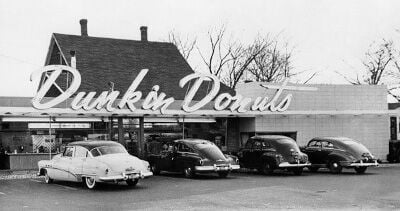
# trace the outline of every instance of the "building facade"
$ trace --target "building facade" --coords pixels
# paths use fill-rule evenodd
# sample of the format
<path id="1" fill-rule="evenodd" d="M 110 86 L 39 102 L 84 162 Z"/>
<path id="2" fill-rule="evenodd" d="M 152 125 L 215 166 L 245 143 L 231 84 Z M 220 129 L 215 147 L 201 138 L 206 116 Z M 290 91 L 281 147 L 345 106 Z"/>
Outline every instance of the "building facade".
<path id="1" fill-rule="evenodd" d="M 37 160 L 50 158 L 52 154 L 60 152 L 65 145 L 71 142 L 89 139 L 102 139 L 116 141 L 124 145 L 130 153 L 145 158 L 147 153 L 151 153 L 151 145 L 157 141 L 191 137 L 212 140 L 225 152 L 236 152 L 243 146 L 248 138 L 257 134 L 278 134 L 293 137 L 301 146 L 315 136 L 346 136 L 360 141 L 382 160 L 386 158 L 390 136 L 390 124 L 386 99 L 386 87 L 380 86 L 319 85 L 279 84 L 262 84 L 253 82 L 239 85 L 237 89 L 233 90 L 221 83 L 213 76 L 207 76 L 193 71 L 172 43 L 150 42 L 147 38 L 147 27 L 140 27 L 141 41 L 94 37 L 88 36 L 86 21 L 81 21 L 82 35 L 52 34 L 44 68 L 32 75 L 41 80 L 35 97 L 0 97 L 0 128 L 1 168 L 20 169 L 36 168 Z"/>

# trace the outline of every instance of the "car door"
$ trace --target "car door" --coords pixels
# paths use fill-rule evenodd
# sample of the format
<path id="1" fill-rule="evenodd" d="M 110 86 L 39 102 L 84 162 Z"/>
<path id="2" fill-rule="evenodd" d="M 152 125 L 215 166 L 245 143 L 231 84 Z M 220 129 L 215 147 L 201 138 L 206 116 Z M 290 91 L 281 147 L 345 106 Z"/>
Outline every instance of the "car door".
<path id="1" fill-rule="evenodd" d="M 266 144 L 264 141 L 256 139 L 257 140 L 254 140 L 253 144 L 251 147 L 251 153 L 248 153 L 248 161 L 250 166 L 253 167 L 257 167 L 261 165 L 261 159 L 260 159 L 264 152 L 265 147 L 266 149 Z"/>
<path id="2" fill-rule="evenodd" d="M 83 164 L 86 159 L 86 158 L 88 151 L 86 148 L 80 146 L 76 146 L 75 149 L 74 153 L 70 161 L 69 166 L 69 172 L 70 172 L 69 176 L 69 180 L 74 181 L 79 181 L 80 177 L 81 177 L 83 168 Z"/>
<path id="3" fill-rule="evenodd" d="M 158 162 L 158 163 L 160 170 L 171 171 L 173 171 L 173 165 L 175 150 L 175 146 L 172 144 L 170 144 L 167 150 L 163 150 L 160 154 L 160 156 Z"/>
<path id="4" fill-rule="evenodd" d="M 244 148 L 240 151 L 239 156 L 240 163 L 246 167 L 250 167 L 252 163 L 251 164 L 251 159 L 250 159 L 252 155 L 252 146 L 254 141 L 253 139 L 249 139 L 246 143 Z"/>
<path id="5" fill-rule="evenodd" d="M 322 151 L 321 149 L 320 158 L 318 159 L 322 160 L 323 163 L 327 163 L 329 162 L 328 158 L 330 153 L 331 154 L 333 152 L 334 148 L 333 149 L 333 144 L 328 141 L 321 141 L 321 145 Z"/>
<path id="6" fill-rule="evenodd" d="M 53 161 L 52 171 L 49 171 L 49 176 L 52 178 L 60 180 L 69 180 L 69 168 L 70 162 L 74 152 L 74 147 L 72 146 L 67 146 L 64 151 L 64 153 L 60 156 L 61 157 L 54 162 Z"/>
<path id="7" fill-rule="evenodd" d="M 316 140 L 313 140 L 308 143 L 307 147 L 304 148 L 304 152 L 308 155 L 309 159 L 309 161 L 313 164 L 318 164 L 323 163 L 320 159 L 321 153 L 322 147 L 321 149 L 321 144 L 320 142 Z"/>

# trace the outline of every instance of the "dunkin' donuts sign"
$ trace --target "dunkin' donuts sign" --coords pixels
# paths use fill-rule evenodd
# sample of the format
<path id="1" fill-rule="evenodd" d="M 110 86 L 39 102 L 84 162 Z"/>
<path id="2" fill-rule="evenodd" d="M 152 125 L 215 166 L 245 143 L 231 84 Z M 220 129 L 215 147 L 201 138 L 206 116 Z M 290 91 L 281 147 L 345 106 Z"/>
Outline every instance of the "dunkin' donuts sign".
<path id="1" fill-rule="evenodd" d="M 283 90 L 308 90 L 311 88 L 305 87 L 301 87 L 287 86 L 287 80 L 281 86 L 272 86 L 264 85 L 265 88 L 272 89 L 276 89 L 275 96 L 261 96 L 254 99 L 237 94 L 234 96 L 228 93 L 223 93 L 218 95 L 220 87 L 220 83 L 217 77 L 212 75 L 205 75 L 198 73 L 192 73 L 183 78 L 179 81 L 179 85 L 182 89 L 190 80 L 192 85 L 184 99 L 181 108 L 185 112 L 189 113 L 200 109 L 210 102 L 214 99 L 213 106 L 216 111 L 227 110 L 242 113 L 249 110 L 262 112 L 266 111 L 273 112 L 281 112 L 287 110 L 292 100 L 292 94 L 287 94 L 281 98 Z M 137 88 L 147 73 L 149 69 L 142 69 L 124 94 L 117 91 L 104 91 L 97 95 L 97 92 L 81 92 L 77 93 L 70 105 L 73 110 L 78 110 L 82 109 L 88 111 L 95 109 L 99 110 L 104 108 L 111 113 L 116 109 L 121 109 L 128 108 L 132 113 L 137 109 L 159 111 L 163 114 L 175 100 L 173 97 L 168 97 L 167 93 L 161 92 L 159 85 L 154 85 L 151 91 L 145 97 Z M 78 70 L 69 66 L 59 65 L 48 65 L 31 76 L 44 74 L 46 79 L 32 100 L 33 107 L 37 109 L 49 109 L 61 103 L 71 97 L 78 89 L 81 83 L 81 76 Z M 43 103 L 43 98 L 53 85 L 57 87 L 56 81 L 63 71 L 66 71 L 73 76 L 71 81 L 67 90 L 63 91 L 58 87 L 62 91 L 60 95 Z M 208 94 L 199 101 L 192 102 L 193 98 L 204 81 L 211 81 L 212 87 Z M 121 99 L 116 106 L 114 104 L 117 99 Z M 143 99 L 140 106 L 139 104 L 140 99 Z"/>

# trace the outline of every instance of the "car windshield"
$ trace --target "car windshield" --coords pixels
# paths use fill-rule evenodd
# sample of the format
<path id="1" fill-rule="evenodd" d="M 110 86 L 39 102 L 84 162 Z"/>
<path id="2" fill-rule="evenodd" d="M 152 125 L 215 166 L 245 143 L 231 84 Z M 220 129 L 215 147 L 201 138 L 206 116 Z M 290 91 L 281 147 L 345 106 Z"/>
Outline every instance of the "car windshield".
<path id="1" fill-rule="evenodd" d="M 102 147 L 97 147 L 91 150 L 92 155 L 95 157 L 105 155 L 112 154 L 127 153 L 126 149 L 122 146 L 100 146 Z"/>

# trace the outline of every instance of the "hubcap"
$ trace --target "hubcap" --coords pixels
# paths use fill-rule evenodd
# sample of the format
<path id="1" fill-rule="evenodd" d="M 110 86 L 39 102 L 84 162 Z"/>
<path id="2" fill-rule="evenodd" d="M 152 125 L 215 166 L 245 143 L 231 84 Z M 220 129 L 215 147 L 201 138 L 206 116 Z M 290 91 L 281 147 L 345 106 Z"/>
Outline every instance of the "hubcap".
<path id="1" fill-rule="evenodd" d="M 338 165 L 337 163 L 333 163 L 332 165 L 335 169 L 336 167 L 337 169 Z"/>

